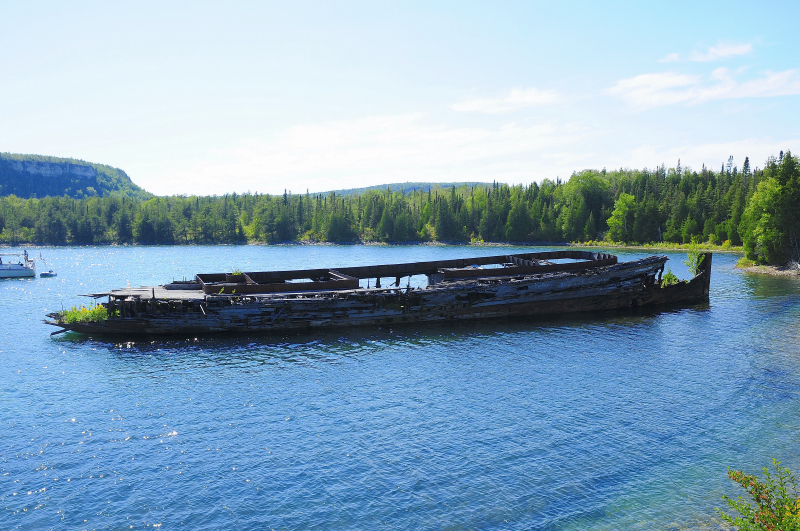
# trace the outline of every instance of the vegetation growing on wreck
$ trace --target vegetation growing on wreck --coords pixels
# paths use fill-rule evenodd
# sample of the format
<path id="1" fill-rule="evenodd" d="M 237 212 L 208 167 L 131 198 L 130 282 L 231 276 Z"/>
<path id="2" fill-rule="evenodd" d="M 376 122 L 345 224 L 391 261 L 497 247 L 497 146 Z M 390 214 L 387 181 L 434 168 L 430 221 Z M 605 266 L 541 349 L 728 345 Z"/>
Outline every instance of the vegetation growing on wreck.
<path id="1" fill-rule="evenodd" d="M 752 169 L 746 157 L 740 171 L 731 159 L 716 172 L 704 167 L 699 172 L 683 167 L 609 171 L 588 170 L 573 174 L 567 182 L 547 180 L 527 186 L 489 185 L 436 186 L 423 190 L 372 190 L 350 194 L 251 194 L 204 197 L 160 197 L 147 200 L 128 197 L 95 197 L 79 199 L 60 197 L 24 200 L 13 196 L 0 197 L 0 243 L 81 244 L 124 243 L 155 244 L 179 244 L 316 241 L 343 242 L 367 241 L 396 243 L 426 241 L 457 242 L 567 242 L 594 241 L 687 243 L 697 241 L 727 246 L 744 244 L 749 258 L 760 262 L 782 260 L 797 254 L 799 215 L 793 207 L 800 197 L 800 180 L 796 158 L 789 153 L 768 159 L 763 169 Z"/>
<path id="2" fill-rule="evenodd" d="M 691 245 L 687 254 L 687 259 L 682 262 L 687 266 L 689 272 L 692 276 L 696 275 L 700 272 L 700 268 L 704 260 L 705 256 L 700 250 L 699 246 L 696 241 Z"/>
<path id="3" fill-rule="evenodd" d="M 680 281 L 678 277 L 671 271 L 671 268 L 668 268 L 666 273 L 662 276 L 661 287 L 664 288 L 673 285 L 678 284 Z"/>
<path id="4" fill-rule="evenodd" d="M 687 267 L 689 272 L 693 277 L 699 274 L 706 255 L 700 250 L 700 246 L 695 242 L 691 244 L 691 245 L 687 254 L 687 259 L 682 261 Z M 681 281 L 671 270 L 671 268 L 667 268 L 667 272 L 662 275 L 660 287 L 665 288 L 680 283 Z"/>
<path id="5" fill-rule="evenodd" d="M 67 310 L 64 310 L 60 315 L 61 321 L 68 324 L 74 323 L 97 322 L 102 322 L 109 318 L 109 314 L 105 306 L 99 305 L 92 307 L 81 306 L 81 307 L 74 306 Z"/>

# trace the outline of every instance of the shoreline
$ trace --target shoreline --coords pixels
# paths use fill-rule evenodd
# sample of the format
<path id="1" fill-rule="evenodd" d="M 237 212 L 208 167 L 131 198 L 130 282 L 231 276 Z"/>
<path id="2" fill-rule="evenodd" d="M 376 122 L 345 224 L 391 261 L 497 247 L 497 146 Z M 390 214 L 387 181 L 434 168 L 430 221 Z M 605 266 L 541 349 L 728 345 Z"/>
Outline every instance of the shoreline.
<path id="1" fill-rule="evenodd" d="M 734 268 L 746 273 L 785 277 L 800 277 L 800 269 L 795 268 L 788 266 L 756 265 L 742 266 L 737 264 Z"/>
<path id="2" fill-rule="evenodd" d="M 645 250 L 688 251 L 692 250 L 734 254 L 743 254 L 744 250 L 742 246 L 732 246 L 724 248 L 720 245 L 696 244 L 681 244 L 663 243 L 659 244 L 655 243 L 651 244 L 629 245 L 612 243 L 606 244 L 601 244 L 599 242 L 589 244 L 585 243 L 571 243 L 567 245 L 571 246 L 585 248 L 616 249 Z"/>
<path id="3" fill-rule="evenodd" d="M 365 241 L 345 242 L 334 242 L 302 240 L 272 243 L 260 242 L 245 242 L 237 243 L 227 242 L 205 243 L 94 243 L 89 244 L 83 243 L 55 244 L 29 242 L 12 244 L 6 243 L 0 243 L 0 248 L 16 249 L 21 248 L 97 247 L 135 247 L 192 246 L 343 246 L 380 246 L 384 247 L 401 246 L 448 246 L 471 247 L 572 247 L 590 249 L 594 248 L 601 249 L 655 250 L 676 251 L 687 251 L 692 250 L 691 244 L 673 244 L 669 243 L 655 244 L 628 245 L 615 243 L 602 244 L 598 242 L 585 243 L 575 242 L 497 242 L 475 241 L 464 242 L 452 241 L 420 241 L 398 242 Z M 743 254 L 743 248 L 739 246 L 725 248 L 721 246 L 697 244 L 694 249 L 702 251 Z"/>

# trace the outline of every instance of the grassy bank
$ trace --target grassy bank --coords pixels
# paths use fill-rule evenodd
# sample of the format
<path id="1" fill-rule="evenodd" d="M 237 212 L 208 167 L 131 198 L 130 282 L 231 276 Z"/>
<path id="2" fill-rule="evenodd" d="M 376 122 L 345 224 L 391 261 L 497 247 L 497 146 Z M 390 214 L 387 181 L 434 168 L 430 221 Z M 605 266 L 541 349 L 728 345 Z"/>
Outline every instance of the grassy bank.
<path id="1" fill-rule="evenodd" d="M 760 265 L 745 257 L 743 257 L 736 263 L 736 268 L 746 272 L 752 273 L 765 274 L 776 276 L 791 276 L 795 277 L 800 276 L 800 264 L 794 262 L 790 262 L 787 264 L 778 266 L 774 265 Z"/>
<path id="2" fill-rule="evenodd" d="M 682 250 L 687 251 L 693 250 L 717 252 L 736 253 L 744 253 L 743 247 L 732 245 L 727 241 L 723 244 L 695 243 L 683 244 L 667 242 L 654 242 L 642 244 L 626 244 L 622 242 L 592 241 L 586 242 L 574 242 L 570 244 L 571 246 L 582 247 L 593 247 L 615 249 L 650 250 L 667 250 L 678 251 Z"/>

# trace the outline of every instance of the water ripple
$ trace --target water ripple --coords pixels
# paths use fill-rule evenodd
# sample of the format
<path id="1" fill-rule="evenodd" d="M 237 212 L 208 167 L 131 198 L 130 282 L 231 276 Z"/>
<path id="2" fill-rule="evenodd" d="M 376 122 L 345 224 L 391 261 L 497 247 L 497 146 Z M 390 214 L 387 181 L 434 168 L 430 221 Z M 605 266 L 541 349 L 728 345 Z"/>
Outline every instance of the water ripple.
<path id="1" fill-rule="evenodd" d="M 327 265 L 419 260 L 462 255 L 464 248 L 139 247 L 45 249 L 48 260 L 59 272 L 58 278 L 0 284 L 0 378 L 0 529 L 146 527 L 305 529 L 309 528 L 578 529 L 718 529 L 713 510 L 723 493 L 737 493 L 724 475 L 728 465 L 756 471 L 776 456 L 795 469 L 800 462 L 800 343 L 796 324 L 800 313 L 800 290 L 796 281 L 749 276 L 732 269 L 736 256 L 715 255 L 710 304 L 691 308 L 641 313 L 344 331 L 309 334 L 107 342 L 73 336 L 50 339 L 40 316 L 90 290 L 190 276 L 196 271 L 268 264 L 302 267 L 313 259 Z M 683 276 L 679 255 L 673 255 L 672 270 Z"/>

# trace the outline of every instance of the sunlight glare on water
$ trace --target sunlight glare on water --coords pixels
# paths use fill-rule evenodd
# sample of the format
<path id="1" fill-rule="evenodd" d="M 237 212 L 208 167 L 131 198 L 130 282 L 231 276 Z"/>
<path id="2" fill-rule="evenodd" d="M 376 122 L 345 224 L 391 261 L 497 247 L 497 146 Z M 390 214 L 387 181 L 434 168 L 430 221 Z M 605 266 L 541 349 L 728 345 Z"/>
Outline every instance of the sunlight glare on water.
<path id="1" fill-rule="evenodd" d="M 266 336 L 175 338 L 112 342 L 75 335 L 49 337 L 54 329 L 41 322 L 46 313 L 88 301 L 78 295 L 119 287 L 156 284 L 205 272 L 331 267 L 502 254 L 522 250 L 510 247 L 220 246 L 212 247 L 73 247 L 40 249 L 58 278 L 0 281 L 0 374 L 3 382 L 0 406 L 0 529 L 182 527 L 188 529 L 251 528 L 300 529 L 428 528 L 503 529 L 717 529 L 721 522 L 713 515 L 723 493 L 740 495 L 725 476 L 728 465 L 756 472 L 776 457 L 797 471 L 800 467 L 800 331 L 800 283 L 797 279 L 754 276 L 735 271 L 735 255 L 715 254 L 710 304 L 665 311 L 333 331 Z M 669 253 L 672 271 L 686 279 L 683 253 Z M 621 261 L 646 254 L 623 253 Z"/>

